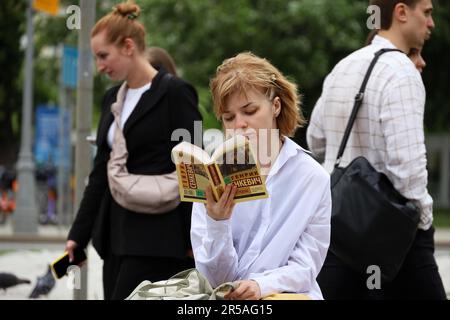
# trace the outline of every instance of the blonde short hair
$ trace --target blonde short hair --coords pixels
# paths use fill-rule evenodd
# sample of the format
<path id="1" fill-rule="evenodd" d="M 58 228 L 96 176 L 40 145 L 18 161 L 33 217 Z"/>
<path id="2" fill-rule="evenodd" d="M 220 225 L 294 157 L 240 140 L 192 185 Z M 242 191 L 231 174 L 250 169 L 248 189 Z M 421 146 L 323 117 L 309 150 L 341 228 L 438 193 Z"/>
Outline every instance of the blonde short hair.
<path id="1" fill-rule="evenodd" d="M 297 85 L 290 81 L 275 67 L 267 60 L 259 57 L 249 52 L 244 52 L 225 60 L 217 69 L 215 77 L 210 82 L 210 87 L 216 116 L 220 119 L 224 112 L 229 97 L 236 92 L 243 93 L 247 91 L 256 89 L 264 93 L 271 100 L 278 96 L 281 101 L 281 111 L 276 120 L 281 135 L 292 137 L 295 133 L 296 129 L 303 126 L 306 122 L 302 114 L 300 107 L 300 98 L 297 91 Z"/>

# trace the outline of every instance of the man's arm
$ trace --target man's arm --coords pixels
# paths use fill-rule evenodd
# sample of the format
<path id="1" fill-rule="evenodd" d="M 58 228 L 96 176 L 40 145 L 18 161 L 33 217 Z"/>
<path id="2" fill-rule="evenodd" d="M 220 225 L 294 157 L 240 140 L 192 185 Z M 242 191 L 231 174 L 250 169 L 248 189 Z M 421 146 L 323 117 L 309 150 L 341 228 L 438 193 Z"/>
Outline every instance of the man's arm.
<path id="1" fill-rule="evenodd" d="M 386 143 L 386 150 L 385 161 L 387 170 L 394 186 L 402 195 L 411 200 L 419 207 L 424 216 L 431 216 L 433 201 L 427 190 L 427 164 L 423 125 L 425 98 L 425 90 L 420 79 L 411 74 L 392 82 L 383 97 L 380 115 L 382 130 Z M 426 224 L 432 221 L 422 221 L 422 223 Z"/>
<path id="2" fill-rule="evenodd" d="M 319 162 L 322 163 L 325 157 L 326 143 L 326 139 L 325 134 L 323 128 L 323 122 L 322 101 L 322 97 L 320 97 L 315 106 L 312 113 L 309 125 L 307 129 L 307 143 L 309 148 Z"/>

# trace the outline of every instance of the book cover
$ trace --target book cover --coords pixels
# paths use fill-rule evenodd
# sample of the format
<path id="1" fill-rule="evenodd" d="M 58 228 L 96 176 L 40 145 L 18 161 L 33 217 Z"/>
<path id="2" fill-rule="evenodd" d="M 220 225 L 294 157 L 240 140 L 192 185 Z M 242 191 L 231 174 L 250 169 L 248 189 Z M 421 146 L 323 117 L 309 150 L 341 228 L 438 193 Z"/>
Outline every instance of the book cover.
<path id="1" fill-rule="evenodd" d="M 265 184 L 265 178 L 261 175 L 261 171 L 252 147 L 248 139 L 241 135 L 236 135 L 218 146 L 210 158 L 207 152 L 195 145 L 186 142 L 182 142 L 172 149 L 172 154 L 178 176 L 180 195 L 181 201 L 194 202 L 202 202 L 206 203 L 206 186 L 211 185 L 215 199 L 218 200 L 223 192 L 226 185 L 233 184 L 237 187 L 234 202 L 241 202 L 269 197 L 267 191 Z"/>

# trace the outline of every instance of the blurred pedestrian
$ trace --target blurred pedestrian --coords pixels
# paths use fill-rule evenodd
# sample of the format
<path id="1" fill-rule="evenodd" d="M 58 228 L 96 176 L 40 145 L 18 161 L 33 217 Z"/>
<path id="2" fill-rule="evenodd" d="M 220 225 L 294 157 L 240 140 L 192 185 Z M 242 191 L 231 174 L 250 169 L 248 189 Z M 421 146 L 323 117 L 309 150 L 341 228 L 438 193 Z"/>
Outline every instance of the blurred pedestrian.
<path id="1" fill-rule="evenodd" d="M 182 203 L 171 211 L 158 214 L 145 214 L 127 209 L 118 203 L 112 195 L 107 175 L 107 165 L 119 125 L 126 141 L 127 155 L 126 167 L 130 173 L 137 175 L 160 175 L 174 172 L 175 167 L 171 159 L 171 149 L 179 142 L 171 141 L 171 135 L 174 130 L 180 128 L 187 129 L 193 138 L 195 120 L 202 120 L 197 108 L 198 98 L 193 87 L 179 78 L 170 76 L 163 70 L 159 72 L 148 63 L 145 43 L 146 33 L 143 25 L 137 20 L 141 9 L 131 1 L 114 6 L 114 11 L 99 19 L 91 33 L 91 47 L 96 60 L 98 72 L 107 74 L 113 81 L 125 82 L 107 91 L 104 96 L 96 144 L 97 150 L 92 171 L 75 220 L 69 233 L 66 248 L 72 258 L 74 249 L 79 246 L 85 248 L 92 236 L 92 242 L 100 256 L 104 260 L 103 279 L 105 299 L 125 299 L 142 280 L 156 281 L 166 279 L 178 272 L 193 266 L 186 258 L 190 249 L 190 242 L 189 238 L 191 203 Z M 114 122 L 111 107 L 118 98 L 119 87 L 121 92 L 125 92 L 123 101 L 123 109 L 119 115 L 121 121 Z"/>
<path id="2" fill-rule="evenodd" d="M 173 58 L 171 56 L 165 49 L 158 47 L 149 47 L 147 50 L 148 59 L 150 63 L 154 68 L 158 70 L 162 67 L 168 72 L 178 77 L 176 65 Z"/>
<path id="3" fill-rule="evenodd" d="M 340 167 L 346 167 L 355 157 L 364 156 L 377 171 L 384 173 L 396 188 L 404 197 L 413 201 L 420 213 L 420 219 L 416 236 L 399 272 L 394 280 L 383 285 L 380 290 L 370 290 L 367 286 L 367 274 L 360 274 L 349 267 L 337 256 L 329 250 L 325 263 L 318 277 L 318 281 L 326 299 L 368 299 L 372 298 L 395 299 L 446 299 L 445 293 L 434 256 L 434 235 L 432 207 L 433 201 L 427 190 L 426 151 L 424 141 L 423 119 L 425 100 L 425 89 L 419 73 L 405 54 L 414 48 L 421 48 L 430 36 L 434 26 L 432 15 L 433 6 L 431 0 L 373 0 L 369 3 L 379 6 L 381 14 L 381 27 L 371 44 L 356 51 L 339 62 L 325 80 L 321 96 L 314 107 L 307 133 L 308 145 L 318 159 L 323 159 L 325 169 L 332 173 L 338 151 L 354 102 L 354 98 L 363 81 L 364 75 L 376 52 L 383 48 L 399 49 L 404 52 L 389 52 L 380 56 L 368 81 L 363 100 L 344 153 L 340 161 Z M 384 237 L 381 231 L 379 236 Z"/>

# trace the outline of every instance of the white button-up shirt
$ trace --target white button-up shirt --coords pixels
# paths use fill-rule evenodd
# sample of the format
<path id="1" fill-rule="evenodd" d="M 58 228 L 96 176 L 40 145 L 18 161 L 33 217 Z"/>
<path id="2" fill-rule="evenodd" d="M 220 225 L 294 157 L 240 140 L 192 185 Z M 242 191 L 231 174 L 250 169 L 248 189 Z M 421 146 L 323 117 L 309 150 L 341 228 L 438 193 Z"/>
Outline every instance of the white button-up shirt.
<path id="1" fill-rule="evenodd" d="M 207 215 L 204 204 L 194 203 L 192 216 L 191 239 L 197 269 L 206 276 L 214 287 L 224 282 L 253 279 L 258 282 L 263 296 L 273 293 L 291 292 L 308 294 L 312 299 L 322 299 L 322 295 L 316 279 L 325 259 L 330 239 L 331 191 L 329 174 L 310 156 L 305 153 L 303 149 L 290 139 L 286 138 L 282 148 L 266 180 L 266 186 L 269 194 L 268 198 L 236 204 L 230 220 L 216 221 Z"/>
<path id="2" fill-rule="evenodd" d="M 432 199 L 427 190 L 426 148 L 425 150 L 423 122 L 425 101 L 425 89 L 420 75 L 412 62 L 405 54 L 398 52 L 387 52 L 380 57 L 374 68 L 366 87 L 364 99 L 353 127 L 341 161 L 340 166 L 345 167 L 357 156 L 365 156 L 375 169 L 386 174 L 396 188 L 402 195 L 411 200 L 420 208 L 421 214 L 419 228 L 428 229 L 432 223 Z M 330 173 L 333 169 L 339 148 L 354 102 L 354 97 L 359 90 L 366 72 L 375 52 L 382 48 L 396 48 L 389 40 L 377 35 L 372 44 L 354 52 L 339 62 L 325 80 L 322 93 L 313 110 L 307 133 L 307 139 L 310 150 L 320 159 L 324 161 L 324 167 Z"/>

